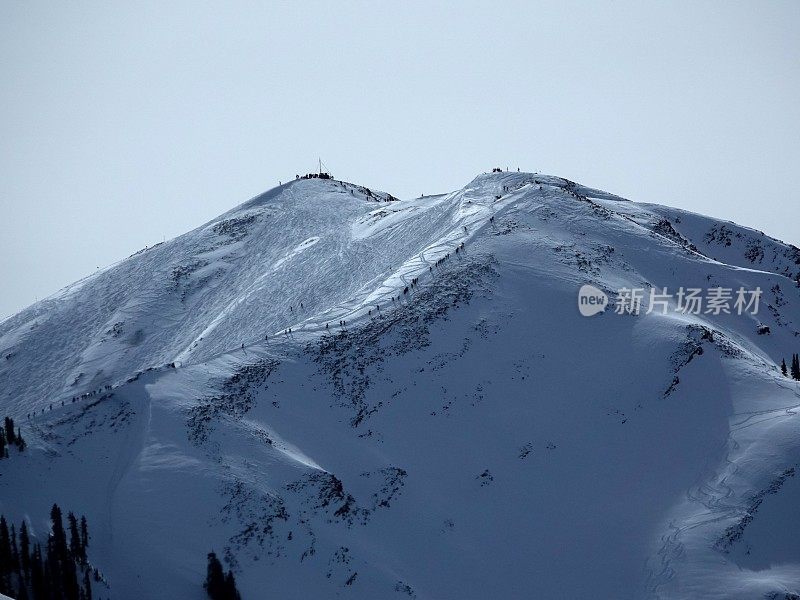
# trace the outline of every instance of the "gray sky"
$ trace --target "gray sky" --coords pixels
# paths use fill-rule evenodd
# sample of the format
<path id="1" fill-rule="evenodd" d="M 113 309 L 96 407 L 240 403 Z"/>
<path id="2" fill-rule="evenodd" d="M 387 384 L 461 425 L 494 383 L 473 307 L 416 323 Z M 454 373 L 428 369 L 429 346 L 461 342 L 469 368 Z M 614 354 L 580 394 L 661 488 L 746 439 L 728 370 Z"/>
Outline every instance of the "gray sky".
<path id="1" fill-rule="evenodd" d="M 800 2 L 636 2 L 311 2 L 2 2 L 0 10 L 0 317 L 8 315 L 72 282 L 149 244 L 183 233 L 264 190 L 311 169 L 320 155 L 335 176 L 405 197 L 455 190 L 494 165 L 560 175 L 634 199 L 676 206 L 741 222 L 800 246 L 800 203 L 792 183 L 800 161 Z"/>

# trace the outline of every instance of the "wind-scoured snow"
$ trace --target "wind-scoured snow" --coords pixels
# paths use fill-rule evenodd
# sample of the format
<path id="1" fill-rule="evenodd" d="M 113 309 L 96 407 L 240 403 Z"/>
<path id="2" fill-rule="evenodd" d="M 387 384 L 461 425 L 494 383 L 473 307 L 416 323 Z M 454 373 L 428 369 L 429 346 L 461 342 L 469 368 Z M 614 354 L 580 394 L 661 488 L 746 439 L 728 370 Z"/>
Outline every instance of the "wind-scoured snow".
<path id="1" fill-rule="evenodd" d="M 214 549 L 234 571 L 244 598 L 791 598 L 800 591 L 800 525 L 793 511 L 798 495 L 800 384 L 780 374 L 778 364 L 800 350 L 800 250 L 753 230 L 680 210 L 633 202 L 556 177 L 527 173 L 485 173 L 454 193 L 406 200 L 336 180 L 302 179 L 273 189 L 185 235 L 133 255 L 0 323 L 0 397 L 6 412 L 20 422 L 30 448 L 0 463 L 0 511 L 17 523 L 24 517 L 41 539 L 52 502 L 87 516 L 94 534 L 89 557 L 109 582 L 99 595 L 114 598 L 202 598 L 206 553 Z M 580 316 L 577 289 L 589 283 L 613 296 L 617 288 L 762 288 L 759 314 L 660 314 Z"/>

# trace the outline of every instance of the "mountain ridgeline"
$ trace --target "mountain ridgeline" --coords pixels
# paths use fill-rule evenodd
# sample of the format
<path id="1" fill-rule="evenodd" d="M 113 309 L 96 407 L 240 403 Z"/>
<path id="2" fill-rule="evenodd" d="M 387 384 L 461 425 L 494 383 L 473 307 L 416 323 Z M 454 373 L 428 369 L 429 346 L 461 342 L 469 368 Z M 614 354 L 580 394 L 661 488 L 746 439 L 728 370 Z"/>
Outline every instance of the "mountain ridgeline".
<path id="1" fill-rule="evenodd" d="M 0 583 L 3 593 L 27 598 L 354 598 L 480 599 L 485 598 L 793 598 L 800 594 L 800 524 L 793 509 L 800 503 L 800 420 L 800 249 L 745 227 L 665 206 L 641 204 L 555 176 L 497 171 L 483 174 L 453 193 L 406 199 L 327 177 L 301 178 L 268 191 L 188 233 L 132 255 L 0 322 L 0 399 L 6 416 L 0 439 Z M 593 310 L 580 310 L 583 290 L 590 290 Z M 59 505 L 72 509 L 63 525 Z"/>

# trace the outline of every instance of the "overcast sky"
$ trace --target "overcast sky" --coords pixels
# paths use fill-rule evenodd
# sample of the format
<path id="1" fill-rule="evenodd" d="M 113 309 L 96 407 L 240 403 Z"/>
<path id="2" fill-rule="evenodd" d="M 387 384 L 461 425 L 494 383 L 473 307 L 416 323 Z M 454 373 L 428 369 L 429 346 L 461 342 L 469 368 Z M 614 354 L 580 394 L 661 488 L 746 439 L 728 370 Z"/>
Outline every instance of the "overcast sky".
<path id="1" fill-rule="evenodd" d="M 319 155 L 336 177 L 384 190 L 402 198 L 455 190 L 494 165 L 559 175 L 636 200 L 666 204 L 734 220 L 800 246 L 800 203 L 794 183 L 800 160 L 800 2 L 452 2 L 171 2 L 1 2 L 0 16 L 0 317 L 6 316 L 76 280 L 147 245 L 181 234 L 264 190 L 314 168 Z"/>

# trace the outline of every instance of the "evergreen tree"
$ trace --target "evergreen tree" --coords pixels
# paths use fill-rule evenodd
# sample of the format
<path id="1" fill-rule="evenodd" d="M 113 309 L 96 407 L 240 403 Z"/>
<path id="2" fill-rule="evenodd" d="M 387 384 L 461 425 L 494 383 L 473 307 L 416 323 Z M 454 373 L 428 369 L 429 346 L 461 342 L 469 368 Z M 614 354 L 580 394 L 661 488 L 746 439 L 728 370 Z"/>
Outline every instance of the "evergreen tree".
<path id="1" fill-rule="evenodd" d="M 241 600 L 241 596 L 236 588 L 234 576 L 231 570 L 229 570 L 225 578 L 224 600 Z"/>
<path id="2" fill-rule="evenodd" d="M 6 446 L 6 441 L 4 431 L 1 427 L 0 429 L 0 459 L 5 457 L 7 455 Z"/>
<path id="3" fill-rule="evenodd" d="M 55 503 L 51 511 L 51 523 L 52 531 L 48 546 L 48 562 L 50 569 L 50 581 L 53 595 L 57 598 L 63 598 L 67 600 L 79 600 L 79 593 L 80 587 L 78 583 L 75 565 L 69 552 L 67 544 L 67 539 L 62 520 L 62 512 Z"/>
<path id="4" fill-rule="evenodd" d="M 788 374 L 787 367 L 785 361 L 785 359 L 782 359 L 781 366 L 781 372 L 783 376 L 787 376 Z"/>
<path id="5" fill-rule="evenodd" d="M 22 570 L 26 580 L 29 578 L 31 565 L 30 548 L 30 541 L 26 523 L 23 519 L 20 530 L 20 557 Z"/>
<path id="6" fill-rule="evenodd" d="M 58 546 L 52 534 L 47 543 L 47 548 L 46 557 L 44 557 L 44 574 L 45 586 L 49 589 L 49 593 L 54 597 L 59 599 L 63 596 L 62 579 L 60 564 L 58 557 Z"/>
<path id="7" fill-rule="evenodd" d="M 16 532 L 13 523 L 10 528 L 11 552 L 11 568 L 14 573 L 18 575 L 21 575 L 20 557 L 16 539 Z"/>
<path id="8" fill-rule="evenodd" d="M 21 452 L 25 450 L 27 444 L 21 435 L 21 430 L 18 426 L 16 437 L 16 443 L 19 450 Z"/>
<path id="9" fill-rule="evenodd" d="M 43 575 L 42 579 L 43 583 L 43 589 L 41 598 L 48 600 L 54 596 L 58 597 L 61 592 L 58 578 L 54 577 L 51 567 L 51 563 L 48 556 L 43 556 Z M 47 554 L 49 555 L 50 553 L 48 548 Z"/>
<path id="10" fill-rule="evenodd" d="M 791 377 L 796 380 L 800 380 L 800 359 L 798 358 L 798 354 L 793 354 L 791 368 Z"/>
<path id="11" fill-rule="evenodd" d="M 68 516 L 68 520 L 70 536 L 69 549 L 73 559 L 79 562 L 83 562 L 81 547 L 81 543 L 77 519 L 73 513 L 69 511 Z"/>
<path id="12" fill-rule="evenodd" d="M 70 559 L 60 565 L 61 569 L 62 586 L 64 591 L 64 600 L 79 600 L 81 590 L 77 574 L 76 563 Z"/>
<path id="13" fill-rule="evenodd" d="M 92 590 L 91 583 L 89 575 L 89 569 L 85 569 L 84 572 L 83 585 L 83 589 L 85 600 L 92 600 Z"/>
<path id="14" fill-rule="evenodd" d="M 12 592 L 10 584 L 12 571 L 11 560 L 11 549 L 10 536 L 6 521 L 4 516 L 0 516 L 0 593 L 8 594 Z"/>
<path id="15" fill-rule="evenodd" d="M 52 530 L 51 537 L 51 542 L 52 550 L 48 549 L 48 554 L 60 561 L 65 561 L 68 556 L 66 534 L 63 525 L 61 509 L 55 503 L 51 509 L 50 517 Z"/>
<path id="16" fill-rule="evenodd" d="M 46 581 L 40 544 L 35 544 L 31 559 L 31 584 L 32 594 L 35 600 L 42 600 L 48 598 L 49 592 Z"/>
<path id="17" fill-rule="evenodd" d="M 8 445 L 15 443 L 15 438 L 14 423 L 13 418 L 6 416 L 5 419 L 5 434 Z"/>
<path id="18" fill-rule="evenodd" d="M 87 521 L 85 516 L 81 517 L 80 525 L 81 541 L 82 555 L 86 561 L 87 553 L 86 551 L 89 546 L 89 541 L 88 526 Z"/>
<path id="19" fill-rule="evenodd" d="M 207 576 L 204 585 L 208 595 L 213 600 L 223 600 L 225 591 L 225 578 L 222 566 L 214 551 L 208 554 Z"/>

